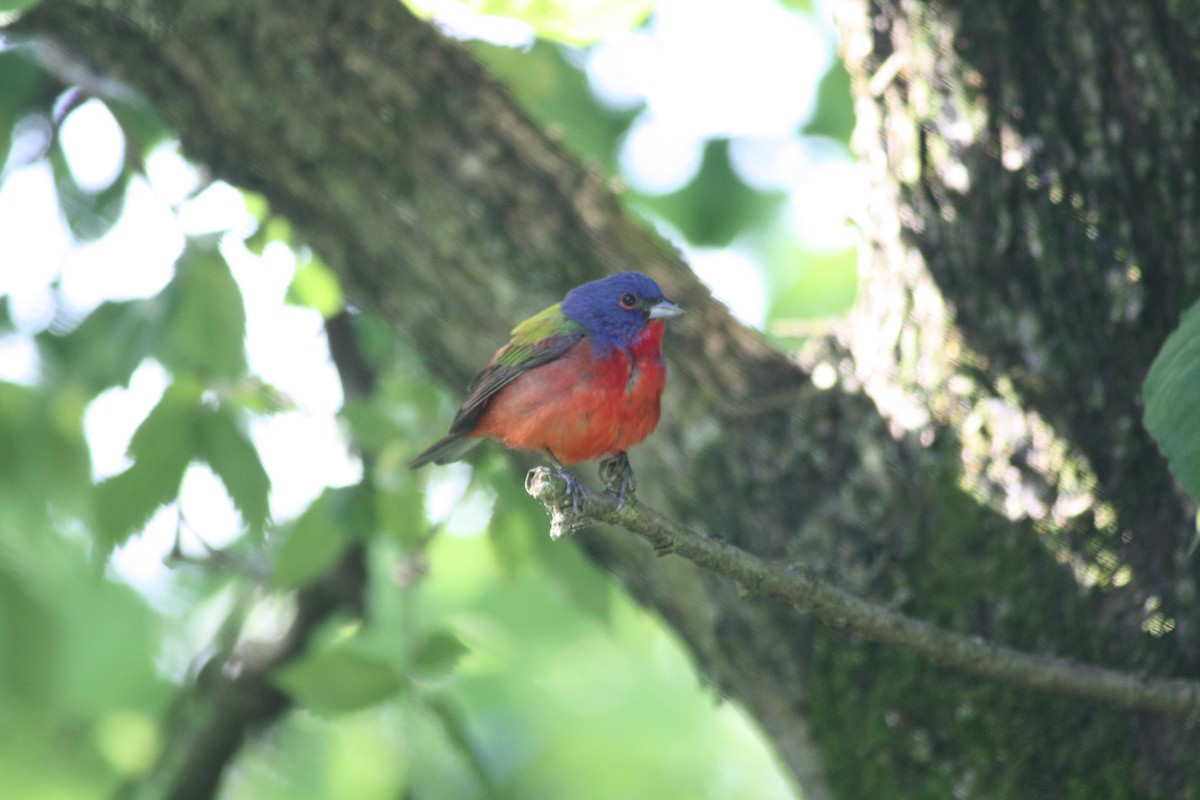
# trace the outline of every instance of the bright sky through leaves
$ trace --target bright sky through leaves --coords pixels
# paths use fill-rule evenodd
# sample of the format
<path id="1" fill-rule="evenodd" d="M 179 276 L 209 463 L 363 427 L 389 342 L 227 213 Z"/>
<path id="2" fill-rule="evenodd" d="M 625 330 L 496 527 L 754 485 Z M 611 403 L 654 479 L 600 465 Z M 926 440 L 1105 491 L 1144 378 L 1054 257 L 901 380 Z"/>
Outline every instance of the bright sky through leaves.
<path id="1" fill-rule="evenodd" d="M 663 0 L 649 25 L 615 37 L 586 52 L 587 77 L 599 98 L 615 107 L 645 106 L 624 142 L 621 160 L 626 180 L 648 192 L 672 191 L 692 179 L 706 139 L 731 136 L 733 163 L 747 183 L 790 193 L 792 221 L 817 249 L 844 248 L 850 242 L 844 219 L 860 198 L 853 168 L 843 148 L 800 137 L 796 132 L 812 112 L 817 84 L 834 56 L 831 25 L 765 0 Z M 21 266 L 0 271 L 0 292 L 8 294 L 18 328 L 30 332 L 44 327 L 54 306 L 50 282 L 60 278 L 59 294 L 80 317 L 104 301 L 153 296 L 169 281 L 186 232 L 247 230 L 253 223 L 238 192 L 218 182 L 181 205 L 199 178 L 171 147 L 159 147 L 147 159 L 148 180 L 132 179 L 123 216 L 107 235 L 90 245 L 75 248 L 59 218 L 50 171 L 39 162 L 9 174 L 0 197 L 0 263 Z M 280 303 L 295 266 L 291 252 L 272 245 L 257 259 L 231 237 L 222 248 L 243 291 L 247 310 L 247 348 L 252 371 L 293 401 L 296 409 L 257 421 L 252 433 L 273 481 L 271 504 L 275 519 L 286 519 L 302 511 L 325 487 L 356 481 L 360 467 L 348 455 L 334 416 L 342 402 L 317 313 Z M 179 527 L 189 550 L 200 552 L 192 533 L 216 548 L 234 539 L 241 520 L 220 481 L 203 465 L 192 465 L 184 480 L 179 507 L 161 509 L 145 533 L 117 551 L 112 567 L 126 579 L 148 591 L 168 577 L 163 562 Z M 128 388 L 103 392 L 86 414 L 96 477 L 107 477 L 129 465 L 125 452 L 130 436 L 166 387 L 165 373 L 153 363 L 142 365 Z M 89 100 L 70 112 L 61 129 L 69 167 L 81 186 L 99 190 L 113 182 L 120 168 L 124 138 L 104 104 Z M 753 256 L 736 244 L 728 248 L 690 250 L 692 268 L 743 321 L 761 326 L 767 310 L 767 288 Z M 36 374 L 36 354 L 29 339 L 20 334 L 0 338 L 0 378 L 29 382 Z M 446 23 L 477 36 L 516 40 L 515 22 L 498 17 L 474 17 L 452 3 L 442 13 Z M 447 499 L 461 496 L 463 481 L 447 472 L 445 481 L 434 480 L 429 502 L 435 518 L 448 514 Z"/>
<path id="2" fill-rule="evenodd" d="M 0 196 L 0 294 L 5 294 L 17 332 L 0 338 L 0 379 L 34 384 L 40 370 L 31 336 L 51 325 L 71 328 L 104 302 L 153 297 L 170 284 L 201 234 L 222 235 L 219 253 L 245 300 L 246 360 L 251 376 L 277 390 L 285 410 L 269 415 L 248 415 L 253 442 L 270 479 L 273 546 L 296 528 L 287 524 L 330 488 L 351 486 L 361 478 L 361 464 L 347 452 L 341 394 L 317 311 L 283 302 L 300 257 L 281 242 L 268 243 L 260 256 L 250 253 L 241 239 L 258 224 L 239 191 L 220 182 L 208 184 L 170 142 L 145 154 L 145 174 L 130 177 L 121 215 L 107 233 L 88 245 L 74 244 L 54 193 L 56 174 L 44 159 L 5 173 Z M 812 111 L 818 82 L 833 58 L 830 27 L 765 0 L 685 2 L 667 0 L 650 26 L 568 58 L 585 69 L 592 86 L 612 104 L 639 102 L 645 107 L 621 149 L 626 181 L 647 191 L 667 191 L 692 179 L 707 141 L 730 138 L 730 164 L 748 186 L 795 197 L 823 169 L 834 173 L 850 164 L 844 151 L 799 134 Z M 238 541 L 246 526 L 215 458 L 215 467 L 193 462 L 183 474 L 177 501 L 158 508 L 144 530 L 119 547 L 108 562 L 110 575 L 132 585 L 159 611 L 169 606 L 187 575 L 165 564 L 178 538 L 185 554 L 200 557 Z M 172 385 L 171 370 L 150 359 L 135 369 L 127 387 L 107 388 L 92 401 L 83 419 L 95 481 L 121 476 L 132 466 L 127 451 L 135 431 Z M 502 518 L 500 493 L 465 465 L 452 465 L 412 482 L 422 525 L 442 525 L 442 542 L 466 543 Z M 63 161 L 80 189 L 94 194 L 123 180 L 125 137 L 106 104 L 90 99 L 66 112 L 60 125 Z M 769 316 L 771 291 L 754 242 L 690 249 L 677 237 L 695 271 L 742 321 L 762 327 Z M 759 742 L 735 709 L 720 709 L 751 754 L 720 761 L 729 783 L 714 796 L 736 796 L 738 786 L 782 787 Z M 213 597 L 212 628 L 191 623 L 168 642 L 158 668 L 181 680 L 198 651 L 209 646 L 230 599 Z M 318 530 L 289 568 L 293 586 L 328 565 L 310 554 L 336 555 L 342 540 Z M 618 698 L 578 695 L 581 666 L 569 664 L 556 703 L 598 702 L 583 712 L 599 715 Z M 521 44 L 519 22 L 459 15 L 462 29 Z M 818 208 L 825 212 L 818 234 L 843 228 L 846 193 L 826 188 Z M 603 665 L 606 651 L 618 649 L 609 630 L 597 634 L 594 683 L 617 674 Z M 691 666 L 659 630 L 657 649 L 680 661 L 671 675 L 691 681 Z M 48 131 L 30 128 L 12 149 L 40 153 Z M 141 722 L 118 719 L 104 741 L 116 742 Z M 105 751 L 114 764 L 127 756 L 114 746 Z M 280 611 L 267 627 L 275 633 L 287 615 Z M 287 559 L 278 558 L 275 579 L 284 574 Z M 244 489 L 238 500 L 243 510 L 252 506 Z M 261 499 L 248 514 L 262 519 Z M 150 745 L 129 750 L 143 759 Z M 698 681 L 679 691 L 694 695 Z M 378 684 L 391 690 L 388 674 Z M 349 694 L 346 706 L 363 699 Z M 474 654 L 487 650 L 472 641 Z M 351 673 L 363 665 L 350 659 Z"/>

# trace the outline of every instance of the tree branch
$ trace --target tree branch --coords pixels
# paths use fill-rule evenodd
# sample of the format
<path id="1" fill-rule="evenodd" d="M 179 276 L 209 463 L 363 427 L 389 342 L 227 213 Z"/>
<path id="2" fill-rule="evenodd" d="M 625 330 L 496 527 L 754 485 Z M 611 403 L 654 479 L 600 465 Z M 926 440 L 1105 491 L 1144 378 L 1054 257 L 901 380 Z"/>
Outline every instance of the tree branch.
<path id="1" fill-rule="evenodd" d="M 282 638 L 265 656 L 226 674 L 225 664 L 233 657 L 228 652 L 218 657 L 218 669 L 203 668 L 201 675 L 215 674 L 215 682 L 200 689 L 210 700 L 209 718 L 190 740 L 186 758 L 173 777 L 167 796 L 171 800 L 206 800 L 216 796 L 223 774 L 240 750 L 250 732 L 274 721 L 291 707 L 290 698 L 274 686 L 270 679 L 275 670 L 303 653 L 319 626 L 340 608 L 361 614 L 366 576 L 363 545 L 356 543 L 347 548 L 338 563 L 323 577 L 298 593 L 296 617 Z"/>
<path id="2" fill-rule="evenodd" d="M 776 565 L 714 537 L 703 535 L 630 498 L 618 510 L 615 495 L 585 491 L 578 501 L 579 515 L 575 517 L 565 481 L 548 467 L 537 467 L 527 474 L 526 489 L 551 514 L 551 536 L 557 539 L 588 520 L 620 526 L 648 541 L 660 555 L 676 554 L 715 574 L 735 581 L 746 594 L 781 600 L 815 616 L 828 625 L 922 654 L 932 661 L 1013 684 L 1093 699 L 1116 707 L 1184 715 L 1200 713 L 1200 681 L 1156 678 L 1076 662 L 1068 659 L 1016 650 L 975 637 L 949 631 L 891 610 L 833 586 L 806 567 Z"/>

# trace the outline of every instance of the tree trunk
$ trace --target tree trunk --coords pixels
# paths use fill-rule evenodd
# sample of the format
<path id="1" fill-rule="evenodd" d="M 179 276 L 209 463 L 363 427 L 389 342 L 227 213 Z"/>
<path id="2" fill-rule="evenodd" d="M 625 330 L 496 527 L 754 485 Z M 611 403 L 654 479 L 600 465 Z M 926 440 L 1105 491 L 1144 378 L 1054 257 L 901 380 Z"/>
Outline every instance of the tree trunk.
<path id="1" fill-rule="evenodd" d="M 264 194 L 339 274 L 354 302 L 379 312 L 424 351 L 437 374 L 460 387 L 517 321 L 584 280 L 624 268 L 649 272 L 689 311 L 667 338 L 671 375 L 662 426 L 634 455 L 644 500 L 681 521 L 768 559 L 814 566 L 840 585 L 921 618 L 1012 646 L 1165 675 L 1198 674 L 1194 563 L 1184 553 L 1194 534 L 1193 507 L 1179 495 L 1140 423 L 1139 385 L 1159 345 L 1196 289 L 1200 21 L 1177 1 L 997 4 L 848 1 L 842 11 L 848 62 L 856 81 L 860 150 L 873 176 L 860 304 L 837 338 L 807 348 L 800 362 L 835 366 L 839 385 L 818 391 L 802 368 L 732 321 L 666 245 L 622 212 L 602 179 L 580 166 L 526 118 L 465 52 L 392 0 L 353 2 L 60 0 L 41 4 L 19 23 L 26 32 L 50 35 L 137 89 L 180 131 L 185 150 L 221 178 Z M 587 551 L 676 629 L 716 687 L 753 713 L 808 797 L 1007 796 L 1200 796 L 1199 737 L 1179 718 L 1120 711 L 968 676 L 823 626 L 779 603 L 744 599 L 736 587 L 611 530 L 582 534 Z"/>

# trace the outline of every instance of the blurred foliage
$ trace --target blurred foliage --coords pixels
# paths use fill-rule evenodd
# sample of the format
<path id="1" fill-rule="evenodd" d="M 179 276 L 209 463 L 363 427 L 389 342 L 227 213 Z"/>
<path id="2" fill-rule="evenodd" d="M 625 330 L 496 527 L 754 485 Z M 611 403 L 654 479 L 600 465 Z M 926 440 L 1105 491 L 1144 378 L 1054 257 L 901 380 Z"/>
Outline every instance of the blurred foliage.
<path id="1" fill-rule="evenodd" d="M 706 144 L 698 173 L 688 185 L 677 191 L 662 195 L 633 194 L 628 199 L 634 208 L 665 219 L 684 234 L 690 244 L 701 246 L 721 247 L 730 245 L 736 237 L 747 229 L 761 225 L 778 211 L 785 198 L 782 192 L 765 192 L 750 188 L 739 177 L 730 162 L 728 140 L 711 140 Z"/>
<path id="2" fill-rule="evenodd" d="M 456 13 L 469 13 L 481 16 L 505 17 L 519 19 L 532 27 L 541 38 L 576 45 L 590 44 L 630 29 L 643 21 L 653 8 L 654 0 L 591 0 L 587 2 L 568 0 L 406 0 L 416 12 L 428 15 L 452 16 Z"/>
<path id="3" fill-rule="evenodd" d="M 205 721 L 212 677 L 274 648 L 296 615 L 297 595 L 323 579 L 351 547 L 367 553 L 366 614 L 344 606 L 320 623 L 306 649 L 269 676 L 296 708 L 248 740 L 223 785 L 223 798 L 566 797 L 773 798 L 791 793 L 761 736 L 696 673 L 678 642 L 567 542 L 551 543 L 544 515 L 495 448 L 483 448 L 474 463 L 414 473 L 403 467 L 417 448 L 442 432 L 456 401 L 432 383 L 416 355 L 377 318 L 351 314 L 357 353 L 372 371 L 371 392 L 342 396 L 336 422 L 362 476 L 332 480 L 288 503 L 302 477 L 267 432 L 272 422 L 315 414 L 274 384 L 244 346 L 255 314 L 248 272 L 266 272 L 281 253 L 290 266 L 286 290 L 270 302 L 309 316 L 316 330 L 347 312 L 338 279 L 260 196 L 242 195 L 255 229 L 186 235 L 164 286 L 133 298 L 116 292 L 98 305 L 73 301 L 65 269 L 46 278 L 44 314 L 12 295 L 0 300 L 0 494 L 0 797 L 160 797 Z M 814 732 L 850 743 L 827 764 L 832 783 L 850 796 L 939 796 L 974 791 L 1041 797 L 1044 785 L 1007 788 L 993 752 L 1024 753 L 1032 777 L 1091 772 L 1100 786 L 1123 729 L 1108 724 L 1076 749 L 1030 748 L 1027 732 L 992 729 L 974 709 L 1045 703 L 962 675 L 942 675 L 914 656 L 885 683 L 863 679 L 882 669 L 877 645 L 820 642 L 812 709 Z M 622 189 L 626 204 L 692 246 L 744 248 L 758 261 L 767 287 L 765 328 L 786 341 L 807 331 L 802 321 L 847 309 L 856 291 L 855 252 L 814 249 L 793 227 L 784 189 L 758 189 L 738 172 L 729 136 L 706 140 L 698 173 L 686 186 L 660 196 Z M 103 186 L 81 179 L 61 130 L 89 96 L 46 75 L 25 44 L 0 52 L 0 183 L 38 170 L 49 178 L 63 230 L 80 249 L 105 243 L 130 215 L 134 190 L 147 187 L 147 163 L 175 138 L 154 111 L 122 91 L 101 98 L 124 138 L 120 166 Z M 524 51 L 474 42 L 471 46 L 547 131 L 621 187 L 619 146 L 643 108 L 607 109 L 589 90 L 584 53 L 542 40 Z M 1200 313 L 1190 310 L 1145 381 L 1146 420 L 1182 484 L 1198 495 L 1196 346 Z M 954 627 L 972 628 L 957 580 L 968 586 L 1001 586 L 997 575 L 934 569 L 935 564 L 1035 563 L 1026 557 L 979 559 L 986 547 L 1038 546 L 987 536 L 955 543 L 961 552 L 930 550 L 921 614 Z M 645 2 L 592 4 L 594 17 L 569 17 L 583 3 L 467 3 L 479 14 L 521 13 L 544 34 L 570 43 L 625 29 L 646 12 Z M 854 123 L 847 72 L 835 63 L 821 81 L 815 111 L 794 135 L 846 142 Z M 136 409 L 120 465 L 100 464 L 102 405 Z M 876 758 L 894 735 L 892 720 L 869 712 L 883 706 L 924 732 L 902 764 Z M 928 769 L 929 757 L 960 733 L 973 786 Z M 226 505 L 236 521 L 235 536 L 215 547 L 198 510 Z M 966 698 L 951 729 L 929 698 L 931 680 Z M 329 355 L 323 333 L 315 342 L 289 341 L 277 360 Z M 1081 729 L 1095 711 L 1052 699 L 1053 717 Z M 163 201 L 176 219 L 210 187 L 203 175 L 181 198 Z M 1053 609 L 1061 589 L 1043 578 L 1043 619 L 1079 626 Z M 213 483 L 193 510 L 183 495 L 205 473 Z M 940 498 L 934 508 L 974 507 L 963 498 Z M 882 688 L 883 700 L 860 692 L 867 683 Z M 146 389 L 144 376 L 160 374 L 163 386 Z M 0 0 L 0 12 L 32 4 Z"/>
<path id="4" fill-rule="evenodd" d="M 700 168 L 686 186 L 667 194 L 653 195 L 622 187 L 617 154 L 622 140 L 643 108 L 616 110 L 605 106 L 590 91 L 578 52 L 538 40 L 527 52 L 475 41 L 473 51 L 510 86 L 516 99 L 549 131 L 581 159 L 612 179 L 629 209 L 658 223 L 681 238 L 682 243 L 696 247 L 725 247 L 739 243 L 755 257 L 769 290 L 764 330 L 785 340 L 795 338 L 786 331 L 797 327 L 793 322 L 845 313 L 853 303 L 857 287 L 857 255 L 853 246 L 833 253 L 813 248 L 797 236 L 783 211 L 788 195 L 781 189 L 760 189 L 749 184 L 731 164 L 729 138 L 715 138 L 705 142 Z M 847 145 L 854 126 L 849 77 L 840 62 L 835 62 L 819 83 L 815 111 L 796 136 L 825 137 Z"/>
<path id="5" fill-rule="evenodd" d="M 472 49 L 487 65 L 492 73 L 503 79 L 515 97 L 553 136 L 558 138 L 575 154 L 607 175 L 617 174 L 616 144 L 636 115 L 636 111 L 614 111 L 598 103 L 589 90 L 587 77 L 581 69 L 571 65 L 563 49 L 547 41 L 537 41 L 526 51 L 479 42 L 472 42 Z"/>
<path id="6" fill-rule="evenodd" d="M 848 142 L 852 134 L 855 123 L 853 104 L 849 102 L 851 87 L 850 76 L 841 61 L 835 61 L 819 83 L 817 104 L 813 116 L 804 127 L 804 133 L 814 136 L 825 136 L 839 141 Z"/>
<path id="7" fill-rule="evenodd" d="M 41 0 L 0 0 L 0 12 L 13 11 L 21 11 L 32 7 L 37 4 Z"/>
<path id="8" fill-rule="evenodd" d="M 23 153 L 12 154 L 11 150 L 14 143 L 23 142 L 36 146 L 32 139 L 40 139 L 44 142 L 48 139 L 44 116 L 45 112 L 61 89 L 27 54 L 11 50 L 0 50 L 0 84 L 5 88 L 0 94 L 0 167 L 14 157 L 23 161 L 26 157 Z M 18 123 L 24 123 L 20 132 L 16 130 Z"/>
<path id="9" fill-rule="evenodd" d="M 370 394 L 344 396 L 337 419 L 344 442 L 361 464 L 361 479 L 317 489 L 281 514 L 279 495 L 296 481 L 263 433 L 274 420 L 304 418 L 303 403 L 271 384 L 245 348 L 254 312 L 241 263 L 261 272 L 283 252 L 291 270 L 286 293 L 273 301 L 323 321 L 345 313 L 338 280 L 259 196 L 244 194 L 255 229 L 186 234 L 166 284 L 154 292 L 78 304 L 64 272 L 47 277 L 41 316 L 9 296 L 0 300 L 0 481 L 0 796 L 54 798 L 157 796 L 204 720 L 209 671 L 273 645 L 294 616 L 296 591 L 321 579 L 350 546 L 365 545 L 368 570 L 365 619 L 344 608 L 321 624 L 308 648 L 271 677 L 299 708 L 247 742 L 223 788 L 223 798 L 432 797 L 785 797 L 791 793 L 758 733 L 696 675 L 678 643 L 568 543 L 550 543 L 544 516 L 494 449 L 473 464 L 415 473 L 403 467 L 420 442 L 439 434 L 456 404 L 425 373 L 418 357 L 377 319 L 355 312 L 352 325 L 359 355 L 374 373 Z M 130 214 L 132 191 L 148 186 L 147 163 L 175 139 L 153 110 L 120 91 L 100 100 L 119 126 L 124 148 L 118 170 L 103 187 L 81 181 L 60 131 L 70 115 L 92 96 L 55 82 L 21 45 L 0 53 L 0 192 L 14 175 L 44 173 L 51 178 L 63 230 L 78 249 L 105 243 Z M 731 166 L 728 140 L 712 140 L 690 185 L 662 197 L 625 192 L 629 207 L 654 215 L 695 245 L 751 241 L 768 280 L 768 322 L 834 313 L 848 306 L 854 290 L 853 255 L 812 253 L 787 227 L 781 192 L 755 190 Z M 639 110 L 607 110 L 591 95 L 578 53 L 541 41 L 525 52 L 475 43 L 473 47 L 537 119 L 604 174 L 620 178 L 616 150 Z M 568 19 L 569 3 L 475 3 L 478 13 L 502 14 L 518 6 L 534 25 L 564 41 L 586 41 L 633 25 L 650 7 L 641 1 L 591 4 L 593 15 Z M 835 67 L 822 84 L 820 103 L 804 132 L 845 139 L 853 122 L 844 72 Z M 197 511 L 228 505 L 238 532 L 218 547 L 207 544 L 210 530 L 183 498 L 197 474 L 214 478 Z M 118 404 L 135 415 L 126 434 L 97 429 L 98 408 Z M 102 465 L 94 458 L 100 438 L 124 435 L 125 461 Z M 202 175 L 165 209 L 177 218 L 209 188 Z"/>

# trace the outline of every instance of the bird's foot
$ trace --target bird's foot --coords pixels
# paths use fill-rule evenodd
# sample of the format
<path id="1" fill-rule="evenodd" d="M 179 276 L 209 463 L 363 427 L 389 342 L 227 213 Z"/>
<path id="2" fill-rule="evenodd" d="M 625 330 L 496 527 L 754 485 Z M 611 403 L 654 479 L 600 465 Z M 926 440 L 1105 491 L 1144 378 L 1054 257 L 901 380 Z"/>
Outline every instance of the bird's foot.
<path id="1" fill-rule="evenodd" d="M 558 474 L 566 484 L 567 493 L 571 500 L 573 516 L 571 524 L 572 529 L 576 527 L 580 516 L 580 502 L 585 490 L 577 478 L 548 448 L 546 451 L 554 465 Z"/>
<path id="2" fill-rule="evenodd" d="M 580 501 L 583 496 L 584 489 L 575 475 L 568 469 L 560 465 L 558 469 L 559 475 L 564 481 L 567 487 L 567 492 L 571 500 L 572 512 L 576 520 L 580 515 Z"/>
<path id="3" fill-rule="evenodd" d="M 608 492 L 617 495 L 617 510 L 623 507 L 626 497 L 632 497 L 636 491 L 636 478 L 629 461 L 626 453 L 622 451 L 609 458 L 601 461 L 599 467 L 600 477 Z"/>

